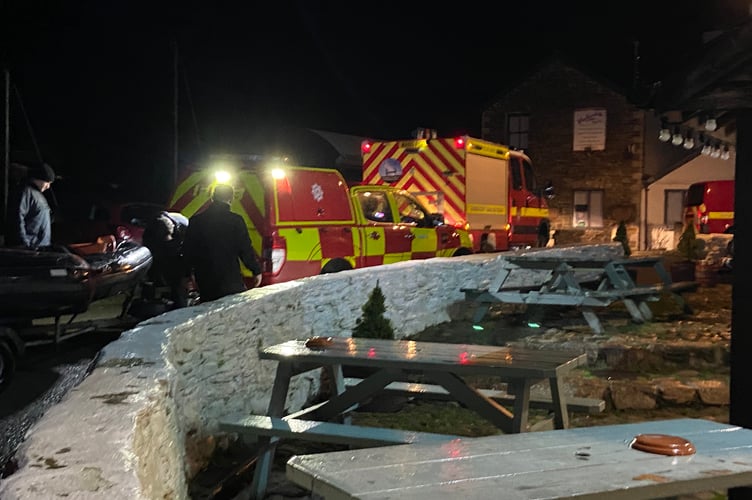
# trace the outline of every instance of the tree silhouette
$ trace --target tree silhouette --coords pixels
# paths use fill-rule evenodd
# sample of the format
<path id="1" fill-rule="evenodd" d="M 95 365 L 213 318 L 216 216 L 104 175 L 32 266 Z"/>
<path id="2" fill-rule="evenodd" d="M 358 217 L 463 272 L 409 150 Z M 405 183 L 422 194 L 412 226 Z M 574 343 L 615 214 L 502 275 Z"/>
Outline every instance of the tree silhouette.
<path id="1" fill-rule="evenodd" d="M 361 317 L 357 319 L 355 327 L 353 331 L 353 337 L 366 338 L 389 339 L 394 339 L 394 331 L 389 319 L 384 316 L 385 309 L 385 298 L 381 289 L 378 280 L 376 285 L 369 296 L 369 298 L 362 308 L 362 313 Z"/>

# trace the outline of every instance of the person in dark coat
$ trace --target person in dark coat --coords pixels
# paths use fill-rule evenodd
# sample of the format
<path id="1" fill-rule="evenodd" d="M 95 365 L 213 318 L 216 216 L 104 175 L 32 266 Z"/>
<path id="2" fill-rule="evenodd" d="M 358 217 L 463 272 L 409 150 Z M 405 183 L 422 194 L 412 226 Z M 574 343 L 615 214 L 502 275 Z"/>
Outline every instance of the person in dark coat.
<path id="1" fill-rule="evenodd" d="M 261 281 L 261 267 L 257 255 L 252 246 L 244 220 L 240 215 L 231 212 L 230 207 L 234 194 L 233 187 L 226 185 L 217 185 L 214 190 L 211 204 L 203 211 L 191 217 L 186 231 L 183 249 L 188 269 L 192 271 L 198 288 L 201 302 L 206 302 L 246 290 L 240 266 L 240 260 L 253 274 L 253 287 L 259 286 Z"/>
<path id="2" fill-rule="evenodd" d="M 153 260 L 148 276 L 153 283 L 158 286 L 168 286 L 170 290 L 170 298 L 173 302 L 174 309 L 188 306 L 188 285 L 184 270 L 183 245 L 185 233 L 190 221 L 180 213 L 163 211 L 155 218 L 147 222 L 142 238 L 143 243 L 152 253 Z"/>
<path id="3" fill-rule="evenodd" d="M 56 178 L 54 170 L 48 164 L 44 164 L 40 167 L 29 171 L 26 181 L 21 183 L 9 196 L 8 213 L 5 234 L 5 245 L 9 247 L 22 247 L 30 249 L 51 246 L 51 211 L 44 193 Z"/>

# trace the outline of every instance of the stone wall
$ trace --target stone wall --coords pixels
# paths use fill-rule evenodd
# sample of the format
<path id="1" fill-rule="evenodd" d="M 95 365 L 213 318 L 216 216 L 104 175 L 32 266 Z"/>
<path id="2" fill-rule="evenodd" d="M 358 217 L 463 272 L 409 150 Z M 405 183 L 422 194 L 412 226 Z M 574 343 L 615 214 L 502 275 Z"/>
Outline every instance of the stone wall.
<path id="1" fill-rule="evenodd" d="M 20 470 L 0 482 L 0 499 L 11 500 L 65 497 L 80 499 L 187 499 L 187 479 L 203 466 L 221 437 L 216 435 L 218 417 L 236 412 L 263 413 L 269 400 L 275 362 L 258 360 L 256 349 L 292 339 L 304 339 L 310 336 L 349 336 L 373 287 L 378 283 L 385 295 L 386 316 L 391 320 L 398 338 L 410 335 L 433 325 L 449 321 L 449 307 L 463 300 L 462 287 L 481 287 L 497 274 L 506 253 L 411 261 L 333 274 L 323 275 L 253 290 L 203 305 L 171 312 L 142 323 L 105 348 L 94 371 L 33 427 L 17 455 Z M 317 393 L 319 386 L 317 374 L 302 374 L 293 382 L 287 404 L 291 412 Z M 621 244 L 563 247 L 535 250 L 550 255 L 621 255 Z M 542 280 L 544 273 L 521 275 L 510 286 Z"/>

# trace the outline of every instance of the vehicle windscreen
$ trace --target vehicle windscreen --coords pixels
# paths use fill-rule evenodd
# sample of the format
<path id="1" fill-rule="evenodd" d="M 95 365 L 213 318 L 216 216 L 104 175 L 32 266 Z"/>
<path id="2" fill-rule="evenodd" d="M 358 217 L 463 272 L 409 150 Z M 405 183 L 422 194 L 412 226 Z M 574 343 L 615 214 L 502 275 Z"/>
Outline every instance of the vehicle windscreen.
<path id="1" fill-rule="evenodd" d="M 704 202 L 705 183 L 701 183 L 699 184 L 694 184 L 689 187 L 686 198 L 685 206 L 698 206 Z"/>

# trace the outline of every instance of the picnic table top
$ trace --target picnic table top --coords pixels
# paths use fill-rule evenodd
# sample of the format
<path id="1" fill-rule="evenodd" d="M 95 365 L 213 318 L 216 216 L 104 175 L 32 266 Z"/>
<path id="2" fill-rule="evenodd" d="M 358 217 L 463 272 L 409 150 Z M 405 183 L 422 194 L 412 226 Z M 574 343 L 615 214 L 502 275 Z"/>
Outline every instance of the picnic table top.
<path id="1" fill-rule="evenodd" d="M 326 347 L 312 348 L 306 346 L 307 340 L 293 340 L 264 348 L 259 351 L 259 358 L 284 362 L 310 364 L 314 366 L 335 365 L 340 364 L 345 365 L 429 371 L 449 371 L 460 374 L 465 373 L 542 378 L 555 377 L 560 373 L 587 363 L 587 353 L 570 350 L 527 349 L 516 347 L 399 340 L 341 337 L 330 337 Z"/>
<path id="2" fill-rule="evenodd" d="M 663 261 L 663 257 L 656 257 L 652 256 L 644 257 L 628 257 L 598 256 L 582 255 L 562 256 L 540 255 L 531 254 L 529 255 L 513 255 L 504 257 L 505 260 L 520 267 L 537 268 L 551 268 L 564 264 L 574 268 L 603 268 L 609 264 L 619 266 L 646 266 L 659 264 Z"/>
<path id="3" fill-rule="evenodd" d="M 425 443 L 295 456 L 287 462 L 287 477 L 297 484 L 330 500 L 359 498 L 365 500 L 400 498 L 440 500 L 462 498 L 502 498 L 516 500 L 548 498 L 605 498 L 636 499 L 666 497 L 697 492 L 752 485 L 752 430 L 702 419 L 675 419 L 668 420 L 476 438 L 462 438 L 443 443 Z M 664 434 L 690 440 L 697 452 L 686 456 L 667 456 L 638 450 L 629 446 L 639 434 Z"/>

